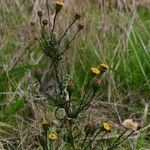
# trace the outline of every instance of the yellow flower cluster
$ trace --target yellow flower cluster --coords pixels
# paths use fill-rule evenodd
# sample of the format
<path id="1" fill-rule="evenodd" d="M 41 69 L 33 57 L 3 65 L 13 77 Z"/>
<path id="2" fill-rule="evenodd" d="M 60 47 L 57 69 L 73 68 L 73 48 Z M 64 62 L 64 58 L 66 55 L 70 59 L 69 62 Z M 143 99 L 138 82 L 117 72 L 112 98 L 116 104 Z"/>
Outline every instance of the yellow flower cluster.
<path id="1" fill-rule="evenodd" d="M 104 72 L 110 67 L 108 65 L 103 63 L 104 64 L 101 64 L 99 68 L 97 67 L 91 67 L 91 72 L 96 75 L 100 75 L 99 74 Z"/>

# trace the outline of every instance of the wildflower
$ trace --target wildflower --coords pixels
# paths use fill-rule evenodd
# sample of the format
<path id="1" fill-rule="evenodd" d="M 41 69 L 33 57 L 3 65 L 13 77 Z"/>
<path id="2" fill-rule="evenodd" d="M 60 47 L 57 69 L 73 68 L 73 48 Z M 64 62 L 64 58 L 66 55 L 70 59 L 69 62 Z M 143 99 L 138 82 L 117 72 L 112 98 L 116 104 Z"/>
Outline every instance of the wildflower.
<path id="1" fill-rule="evenodd" d="M 80 24 L 78 26 L 79 31 L 80 29 L 81 31 L 84 27 L 84 25 Z"/>
<path id="2" fill-rule="evenodd" d="M 111 128 L 109 123 L 108 122 L 104 122 L 102 125 L 104 126 L 102 126 L 103 130 L 107 131 L 111 131 Z"/>
<path id="3" fill-rule="evenodd" d="M 60 12 L 64 4 L 65 3 L 61 2 L 57 1 L 56 4 L 55 8 L 56 12 L 56 13 Z"/>
<path id="4" fill-rule="evenodd" d="M 81 18 L 81 15 L 77 13 L 75 15 L 75 20 L 77 20 Z"/>
<path id="5" fill-rule="evenodd" d="M 42 11 L 38 11 L 37 13 L 40 18 L 41 18 L 43 14 Z"/>
<path id="6" fill-rule="evenodd" d="M 42 22 L 44 26 L 45 24 L 45 27 L 48 23 L 48 22 L 45 18 Z"/>
<path id="7" fill-rule="evenodd" d="M 55 131 L 51 131 L 48 135 L 48 138 L 53 141 L 58 139 L 58 135 Z"/>
<path id="8" fill-rule="evenodd" d="M 131 119 L 125 119 L 122 124 L 125 128 L 130 129 L 134 131 L 139 130 L 141 128 L 138 122 L 136 122 Z"/>
<path id="9" fill-rule="evenodd" d="M 110 67 L 106 64 L 101 64 L 100 67 L 100 71 L 103 72 L 104 72 Z"/>
<path id="10" fill-rule="evenodd" d="M 100 74 L 100 70 L 98 68 L 94 67 L 92 67 L 91 70 L 93 74 L 99 75 Z"/>

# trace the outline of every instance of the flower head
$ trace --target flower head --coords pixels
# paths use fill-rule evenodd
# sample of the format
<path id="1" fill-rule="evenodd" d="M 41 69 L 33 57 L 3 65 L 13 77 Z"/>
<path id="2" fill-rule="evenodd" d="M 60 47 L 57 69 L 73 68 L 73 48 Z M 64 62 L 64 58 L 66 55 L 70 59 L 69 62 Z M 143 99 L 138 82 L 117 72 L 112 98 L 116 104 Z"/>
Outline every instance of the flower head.
<path id="1" fill-rule="evenodd" d="M 125 119 L 122 124 L 125 128 L 130 129 L 134 131 L 141 129 L 140 128 L 140 127 L 139 123 L 134 121 L 131 119 Z"/>
<path id="2" fill-rule="evenodd" d="M 56 8 L 56 13 L 60 12 L 62 8 L 64 5 L 65 4 L 61 1 L 57 1 L 56 3 L 55 10 Z"/>
<path id="3" fill-rule="evenodd" d="M 79 24 L 78 26 L 78 30 L 83 30 L 84 26 L 85 25 Z"/>
<path id="4" fill-rule="evenodd" d="M 103 63 L 103 64 L 100 65 L 100 70 L 101 72 L 105 72 L 109 67 L 108 65 Z"/>
<path id="5" fill-rule="evenodd" d="M 100 70 L 96 67 L 92 67 L 91 70 L 93 74 L 99 75 L 100 74 Z"/>
<path id="6" fill-rule="evenodd" d="M 109 123 L 107 122 L 105 122 L 101 125 L 103 125 L 102 128 L 106 131 L 111 131 L 111 127 Z"/>
<path id="7" fill-rule="evenodd" d="M 51 131 L 48 135 L 48 138 L 53 141 L 58 139 L 58 135 L 55 131 Z"/>

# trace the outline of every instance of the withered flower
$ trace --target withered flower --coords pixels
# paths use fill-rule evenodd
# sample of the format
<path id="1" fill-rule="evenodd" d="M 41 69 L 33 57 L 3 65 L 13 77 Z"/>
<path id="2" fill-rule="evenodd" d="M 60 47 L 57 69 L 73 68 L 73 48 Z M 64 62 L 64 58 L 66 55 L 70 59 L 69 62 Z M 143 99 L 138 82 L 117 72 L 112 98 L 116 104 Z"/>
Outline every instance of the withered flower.
<path id="1" fill-rule="evenodd" d="M 125 119 L 122 124 L 125 128 L 135 131 L 139 130 L 141 128 L 138 122 L 134 121 L 131 119 Z"/>

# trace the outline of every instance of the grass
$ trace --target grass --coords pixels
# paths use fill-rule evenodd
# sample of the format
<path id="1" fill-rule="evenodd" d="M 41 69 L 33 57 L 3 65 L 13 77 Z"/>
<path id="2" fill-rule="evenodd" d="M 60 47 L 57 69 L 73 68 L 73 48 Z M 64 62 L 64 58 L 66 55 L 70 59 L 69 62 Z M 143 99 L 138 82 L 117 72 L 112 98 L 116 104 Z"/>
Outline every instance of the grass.
<path id="1" fill-rule="evenodd" d="M 111 5 L 99 7 L 96 2 L 85 1 L 80 3 L 80 8 L 77 3 L 72 9 L 66 6 L 65 10 L 59 20 L 58 26 L 62 26 L 62 30 L 68 22 L 76 8 L 80 9 L 86 28 L 79 36 L 74 43 L 65 57 L 68 63 L 63 63 L 63 73 L 71 74 L 75 80 L 78 88 L 76 94 L 83 88 L 82 86 L 85 82 L 90 67 L 104 62 L 110 64 L 110 69 L 103 81 L 101 89 L 97 96 L 96 103 L 101 104 L 104 109 L 103 112 L 100 106 L 99 111 L 103 113 L 102 116 L 118 123 L 131 115 L 138 119 L 144 119 L 142 122 L 144 126 L 149 126 L 150 112 L 144 110 L 149 103 L 150 77 L 150 25 L 149 27 L 150 22 L 149 18 L 150 14 L 150 6 L 143 6 L 139 5 L 137 9 L 130 10 L 126 8 L 132 5 L 125 3 L 122 9 Z M 8 129 L 12 124 L 13 128 L 10 138 L 15 132 L 21 140 L 17 147 L 25 150 L 30 145 L 29 142 L 35 132 L 39 132 L 39 128 L 33 125 L 28 116 L 31 115 L 27 107 L 27 111 L 21 108 L 26 105 L 25 99 L 29 96 L 34 99 L 34 94 L 33 89 L 37 87 L 36 82 L 33 81 L 33 85 L 28 85 L 28 75 L 31 70 L 36 67 L 39 66 L 45 70 L 47 69 L 48 60 L 42 54 L 38 42 L 34 41 L 35 33 L 31 30 L 29 17 L 37 13 L 35 12 L 39 9 L 33 10 L 35 3 L 31 0 L 29 6 L 27 1 L 11 1 L 6 2 L 1 0 L 0 13 L 1 18 L 0 31 L 0 59 L 0 129 L 2 125 L 2 130 L 0 130 L 0 141 L 7 141 L 7 133 Z M 147 129 L 139 135 L 135 146 L 137 150 L 149 148 L 149 129 Z M 127 149 L 132 149 L 133 143 L 128 141 L 125 146 L 129 145 Z M 104 114 L 113 109 L 112 118 Z M 74 27 L 69 33 L 70 37 L 74 29 Z M 69 19 L 65 22 L 61 17 Z M 27 90 L 31 87 L 31 91 Z M 102 101 L 98 100 L 102 97 Z M 108 105 L 113 104 L 112 107 Z M 123 149 L 124 146 L 120 147 Z"/>

